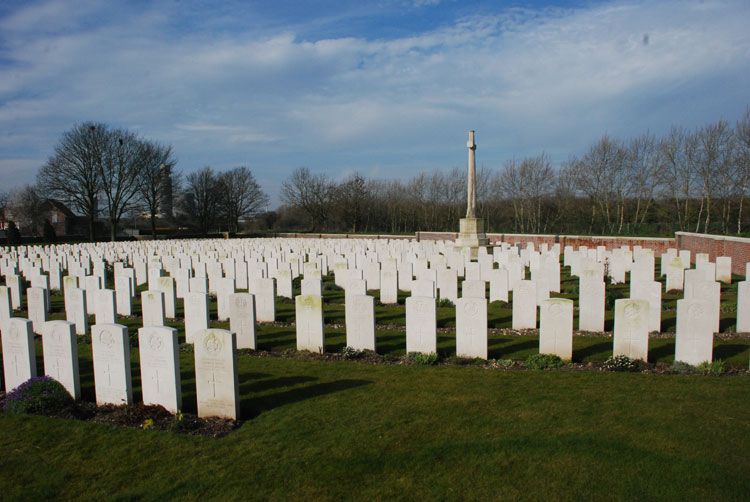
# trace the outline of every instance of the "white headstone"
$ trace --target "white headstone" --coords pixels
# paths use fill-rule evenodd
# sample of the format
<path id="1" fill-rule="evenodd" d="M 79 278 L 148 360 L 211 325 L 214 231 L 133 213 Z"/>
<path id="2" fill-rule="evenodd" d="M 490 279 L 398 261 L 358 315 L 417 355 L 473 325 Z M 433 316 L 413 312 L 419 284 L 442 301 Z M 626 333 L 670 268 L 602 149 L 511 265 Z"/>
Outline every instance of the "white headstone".
<path id="1" fill-rule="evenodd" d="M 381 270 L 380 289 L 380 301 L 384 304 L 396 304 L 398 301 L 398 273 L 396 269 L 385 267 Z"/>
<path id="2" fill-rule="evenodd" d="M 716 280 L 727 284 L 731 284 L 732 276 L 732 261 L 731 257 L 721 256 L 716 258 Z"/>
<path id="3" fill-rule="evenodd" d="M 5 388 L 8 393 L 30 378 L 37 376 L 35 353 L 34 336 L 32 329 L 32 324 L 30 320 L 21 318 L 10 318 L 7 323 L 7 329 L 2 332 L 2 344 Z"/>
<path id="4" fill-rule="evenodd" d="M 27 297 L 28 317 L 32 322 L 32 329 L 34 333 L 41 334 L 44 325 L 47 321 L 47 301 L 46 290 L 42 288 L 30 287 L 27 291 Z"/>
<path id="5" fill-rule="evenodd" d="M 308 278 L 301 279 L 301 295 L 307 295 L 322 296 L 322 283 L 321 279 Z M 309 276 L 312 274 L 306 274 Z"/>
<path id="6" fill-rule="evenodd" d="M 648 338 L 649 304 L 646 300 L 628 299 L 617 299 L 615 303 L 614 336 L 613 356 L 624 355 L 632 359 L 648 360 Z"/>
<path id="7" fill-rule="evenodd" d="M 177 330 L 170 327 L 151 326 L 138 329 L 139 343 L 141 382 L 144 405 L 161 405 L 173 414 L 182 408 L 181 380 Z"/>
<path id="8" fill-rule="evenodd" d="M 744 333 L 750 332 L 750 281 L 738 281 L 737 304 L 736 331 Z"/>
<path id="9" fill-rule="evenodd" d="M 127 327 L 117 324 L 97 324 L 92 326 L 92 349 L 96 398 L 97 405 L 112 404 L 119 405 L 133 403 L 130 361 L 130 352 Z"/>
<path id="10" fill-rule="evenodd" d="M 173 319 L 176 317 L 176 296 L 174 280 L 172 277 L 167 276 L 156 278 L 156 289 L 164 294 L 164 314 L 166 318 Z"/>
<path id="11" fill-rule="evenodd" d="M 431 280 L 425 279 L 420 280 L 416 280 L 412 281 L 411 290 L 412 296 L 421 297 L 427 297 L 436 298 L 436 287 L 435 283 Z"/>
<path id="12" fill-rule="evenodd" d="M 347 295 L 345 301 L 346 345 L 357 350 L 368 350 L 375 351 L 375 318 L 374 297 L 366 295 Z"/>
<path id="13" fill-rule="evenodd" d="M 649 303 L 649 313 L 648 328 L 649 332 L 661 332 L 661 304 L 662 298 L 661 283 L 654 281 L 647 282 L 643 281 L 631 285 L 631 291 L 630 298 L 644 300 Z"/>
<path id="14" fill-rule="evenodd" d="M 580 279 L 579 284 L 579 330 L 583 331 L 600 332 L 604 332 L 605 310 L 605 284 L 601 279 L 591 280 Z"/>
<path id="15" fill-rule="evenodd" d="M 209 329 L 210 325 L 209 310 L 209 304 L 208 295 L 204 293 L 193 292 L 187 293 L 184 300 L 185 322 L 185 335 L 186 343 L 194 343 L 194 337 L 197 332 Z"/>
<path id="16" fill-rule="evenodd" d="M 490 275 L 490 295 L 489 302 L 499 301 L 507 303 L 509 290 L 508 271 L 504 269 L 498 269 L 492 271 Z"/>
<path id="17" fill-rule="evenodd" d="M 487 303 L 486 298 L 470 297 L 465 296 L 456 300 L 456 355 L 460 357 L 465 357 L 487 359 L 488 348 L 487 325 Z"/>
<path id="18" fill-rule="evenodd" d="M 114 324 L 116 321 L 116 304 L 115 291 L 108 289 L 99 289 L 94 292 L 94 300 L 97 305 L 95 311 L 95 324 Z"/>
<path id="19" fill-rule="evenodd" d="M 198 413 L 198 417 L 218 417 L 238 420 L 240 412 L 239 385 L 237 363 L 236 336 L 234 332 L 218 329 L 208 329 L 195 334 L 195 350 L 196 393 Z"/>
<path id="20" fill-rule="evenodd" d="M 116 276 L 114 281 L 115 287 L 116 311 L 118 315 L 125 316 L 132 316 L 132 295 L 133 297 L 132 283 L 129 277 L 122 275 Z"/>
<path id="21" fill-rule="evenodd" d="M 300 295 L 295 298 L 297 350 L 306 350 L 312 352 L 323 353 L 325 345 L 324 323 L 323 316 L 323 298 L 310 295 L 304 296 Z"/>
<path id="22" fill-rule="evenodd" d="M 75 324 L 66 321 L 56 320 L 47 322 L 44 327 L 42 337 L 45 374 L 53 378 L 62 384 L 74 399 L 78 400 L 81 396 L 77 339 L 75 332 Z"/>
<path id="23" fill-rule="evenodd" d="M 257 347 L 257 340 L 255 316 L 255 306 L 254 295 L 247 293 L 235 293 L 229 296 L 230 320 L 230 330 L 236 333 L 237 349 L 251 349 L 255 350 Z"/>
<path id="24" fill-rule="evenodd" d="M 164 292 L 153 290 L 142 291 L 141 296 L 142 322 L 144 327 L 155 326 L 165 326 L 164 303 Z"/>
<path id="25" fill-rule="evenodd" d="M 712 308 L 711 302 L 701 299 L 683 299 L 677 301 L 677 323 L 675 343 L 675 361 L 679 361 L 694 365 L 707 361 L 712 361 L 713 341 L 713 322 L 711 314 Z"/>
<path id="26" fill-rule="evenodd" d="M 522 280 L 517 283 L 513 293 L 512 310 L 512 329 L 532 329 L 536 328 L 537 297 L 536 284 L 534 281 L 526 280 Z"/>
<path id="27" fill-rule="evenodd" d="M 438 281 L 437 285 L 440 299 L 446 299 L 454 303 L 454 305 L 458 297 L 457 288 L 457 270 L 444 268 L 438 271 Z"/>
<path id="28" fill-rule="evenodd" d="M 275 288 L 274 279 L 268 278 L 257 278 L 251 282 L 250 293 L 254 294 L 255 298 L 256 314 L 257 321 L 266 322 L 271 322 L 275 321 Z"/>
<path id="29" fill-rule="evenodd" d="M 564 360 L 572 360 L 573 340 L 572 330 L 573 328 L 573 301 L 568 299 L 558 298 L 551 298 L 543 301 L 540 306 L 540 329 L 539 334 L 540 346 L 539 350 L 541 354 L 551 354 L 556 355 Z"/>
<path id="30" fill-rule="evenodd" d="M 462 282 L 462 298 L 479 298 L 486 299 L 486 285 L 485 281 L 481 280 L 466 280 Z"/>
<path id="31" fill-rule="evenodd" d="M 437 352 L 436 309 L 435 299 L 431 297 L 421 297 L 411 296 L 406 299 L 406 349 L 407 353 L 414 352 L 429 354 Z"/>

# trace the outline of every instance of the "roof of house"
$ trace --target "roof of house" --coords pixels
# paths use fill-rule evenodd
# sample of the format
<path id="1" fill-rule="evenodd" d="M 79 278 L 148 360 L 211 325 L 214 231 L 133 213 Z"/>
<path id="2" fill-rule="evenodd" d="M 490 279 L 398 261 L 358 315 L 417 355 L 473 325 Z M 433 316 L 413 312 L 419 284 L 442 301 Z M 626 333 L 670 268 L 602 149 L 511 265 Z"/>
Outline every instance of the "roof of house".
<path id="1" fill-rule="evenodd" d="M 72 218 L 76 216 L 66 205 L 59 201 L 54 199 L 47 199 L 42 205 L 42 209 L 46 211 L 51 210 L 56 210 L 64 214 L 67 218 Z"/>

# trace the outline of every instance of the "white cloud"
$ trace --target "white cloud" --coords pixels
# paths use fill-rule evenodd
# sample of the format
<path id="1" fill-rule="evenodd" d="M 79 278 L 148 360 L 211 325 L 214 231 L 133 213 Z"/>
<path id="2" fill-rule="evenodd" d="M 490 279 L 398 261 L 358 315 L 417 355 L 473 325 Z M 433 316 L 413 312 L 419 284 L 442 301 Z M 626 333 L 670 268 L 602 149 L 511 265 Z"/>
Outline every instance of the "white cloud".
<path id="1" fill-rule="evenodd" d="M 464 162 L 462 145 L 467 128 L 477 129 L 480 161 L 496 166 L 509 157 L 546 150 L 565 157 L 580 150 L 603 132 L 622 134 L 658 129 L 681 120 L 688 127 L 746 109 L 744 81 L 750 72 L 750 39 L 745 25 L 749 8 L 743 1 L 618 2 L 577 9 L 510 10 L 457 19 L 452 24 L 398 38 L 366 36 L 300 40 L 292 24 L 272 32 L 192 31 L 179 28 L 181 12 L 161 5 L 141 12 L 121 7 L 114 13 L 93 2 L 72 10 L 66 2 L 39 2 L 0 21 L 0 64 L 0 130 L 11 132 L 0 138 L 1 158 L 46 158 L 62 131 L 83 120 L 98 120 L 132 128 L 156 140 L 173 144 L 183 168 L 190 170 L 206 164 L 274 166 L 267 178 L 279 180 L 299 164 L 339 172 L 349 169 L 411 176 L 415 166 L 450 167 Z"/>

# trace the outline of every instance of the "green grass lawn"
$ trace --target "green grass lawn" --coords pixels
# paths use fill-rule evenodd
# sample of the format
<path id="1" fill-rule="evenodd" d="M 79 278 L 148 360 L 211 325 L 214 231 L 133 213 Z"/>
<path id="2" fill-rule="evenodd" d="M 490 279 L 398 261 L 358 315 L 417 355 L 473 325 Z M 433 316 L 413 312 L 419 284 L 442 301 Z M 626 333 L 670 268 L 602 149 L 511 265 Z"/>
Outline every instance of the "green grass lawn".
<path id="1" fill-rule="evenodd" d="M 443 365 L 431 367 L 263 357 L 244 351 L 238 355 L 242 426 L 220 440 L 165 432 L 115 428 L 90 422 L 0 414 L 0 500 L 666 500 L 747 500 L 750 493 L 750 380 L 746 376 L 716 377 L 587 371 L 537 371 L 499 370 L 476 366 Z M 377 306 L 377 352 L 388 357 L 405 354 L 403 292 L 398 306 Z M 277 324 L 258 325 L 258 349 L 279 352 L 295 349 L 294 303 L 277 299 Z M 520 360 L 538 352 L 538 335 L 500 332 L 489 336 L 489 358 Z M 345 345 L 344 318 L 344 293 L 329 286 L 325 292 L 326 352 L 339 352 Z M 612 338 L 605 336 L 574 336 L 574 361 L 602 361 L 612 354 Z M 736 367 L 748 368 L 750 338 L 715 339 L 714 357 Z M 196 411 L 193 353 L 180 352 L 184 412 Z M 83 400 L 94 401 L 93 370 L 90 344 L 81 336 L 79 350 Z M 129 328 L 135 403 L 141 400 L 137 331 L 141 319 L 118 319 Z M 671 363 L 674 358 L 674 338 L 652 338 L 649 342 L 649 362 Z M 722 331 L 731 331 L 735 322 L 736 284 L 722 287 Z M 489 305 L 489 327 L 510 328 L 511 304 L 496 302 Z M 678 294 L 664 294 L 662 331 L 674 331 L 674 310 Z M 438 350 L 443 359 L 455 355 L 455 332 L 438 332 Z M 627 286 L 608 286 L 607 329 L 611 328 L 614 299 L 627 296 Z M 577 300 L 577 281 L 563 267 L 561 296 Z M 455 309 L 438 307 L 438 327 L 455 327 Z M 52 295 L 52 319 L 65 318 L 61 294 Z M 213 327 L 229 328 L 217 321 L 215 301 L 211 305 Z M 41 343 L 37 336 L 37 368 L 43 369 Z M 169 321 L 184 341 L 182 320 Z M 140 313 L 140 288 L 134 300 L 134 313 Z M 182 318 L 182 302 L 177 303 L 177 317 Z"/>
<path id="2" fill-rule="evenodd" d="M 163 432 L 113 428 L 96 424 L 41 417 L 0 415 L 2 500 L 460 500 L 745 500 L 750 489 L 750 420 L 750 380 L 744 377 L 713 377 L 595 372 L 489 370 L 477 367 L 376 365 L 258 357 L 242 354 L 239 359 L 242 416 L 253 417 L 227 437 L 216 440 Z M 186 408 L 195 406 L 194 379 L 190 354 L 180 355 Z M 82 352 L 85 397 L 92 395 L 90 352 Z M 137 401 L 140 382 L 134 377 Z"/>

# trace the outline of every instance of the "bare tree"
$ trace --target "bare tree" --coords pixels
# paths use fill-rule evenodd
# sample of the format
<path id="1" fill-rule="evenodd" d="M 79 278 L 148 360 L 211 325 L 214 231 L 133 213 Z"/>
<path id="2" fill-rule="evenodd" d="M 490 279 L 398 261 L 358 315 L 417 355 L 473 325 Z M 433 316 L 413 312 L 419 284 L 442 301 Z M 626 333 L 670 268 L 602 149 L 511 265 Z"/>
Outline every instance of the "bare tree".
<path id="1" fill-rule="evenodd" d="M 217 176 L 211 167 L 207 166 L 199 171 L 191 173 L 186 177 L 185 191 L 181 202 L 183 211 L 194 218 L 197 224 L 194 224 L 202 233 L 207 234 L 216 218 L 219 195 L 219 185 Z"/>
<path id="2" fill-rule="evenodd" d="M 106 205 L 106 211 L 110 226 L 110 241 L 116 240 L 117 227 L 123 215 L 132 207 L 142 183 L 143 159 L 143 143 L 132 133 L 123 129 L 118 129 L 109 132 L 109 140 L 103 155 L 103 160 L 99 167 L 103 198 Z"/>
<path id="3" fill-rule="evenodd" d="M 10 218 L 19 223 L 19 229 L 27 233 L 37 236 L 42 234 L 45 218 L 43 207 L 44 199 L 40 194 L 37 188 L 28 184 L 11 192 L 7 205 Z"/>
<path id="4" fill-rule="evenodd" d="M 94 241 L 94 220 L 96 216 L 98 197 L 102 187 L 102 169 L 105 159 L 105 155 L 110 143 L 109 139 L 110 135 L 107 126 L 100 123 L 86 122 L 74 126 L 71 130 L 64 133 L 60 141 L 55 147 L 55 153 L 40 170 L 37 177 L 38 183 L 42 189 L 52 197 L 71 205 L 88 219 L 89 239 Z"/>
<path id="5" fill-rule="evenodd" d="M 690 200 L 695 197 L 696 167 L 695 163 L 697 143 L 695 135 L 688 134 L 680 127 L 673 126 L 665 137 L 660 140 L 658 147 L 660 153 L 659 158 L 661 165 L 659 172 L 665 196 L 670 197 L 674 202 L 679 230 L 687 230 L 690 223 Z"/>
<path id="6" fill-rule="evenodd" d="M 604 219 L 605 227 L 613 232 L 615 217 L 622 223 L 624 198 L 626 194 L 626 179 L 623 172 L 624 158 L 624 153 L 618 141 L 611 139 L 606 133 L 598 142 L 591 146 L 588 152 L 578 161 L 574 165 L 575 176 L 577 187 L 591 200 L 591 226 L 593 226 L 598 209 Z"/>
<path id="7" fill-rule="evenodd" d="M 218 209 L 220 213 L 228 223 L 230 231 L 238 232 L 239 218 L 253 216 L 259 213 L 268 202 L 268 198 L 255 179 L 250 169 L 241 166 L 222 173 L 218 177 L 219 192 Z"/>
<path id="8" fill-rule="evenodd" d="M 5 212 L 7 207 L 10 200 L 10 194 L 6 191 L 0 189 L 0 228 L 5 228 L 6 219 Z"/>
<path id="9" fill-rule="evenodd" d="M 171 201 L 173 194 L 179 190 L 179 175 L 173 171 L 176 161 L 173 157 L 172 147 L 145 140 L 142 144 L 142 153 L 143 163 L 139 190 L 140 200 L 150 218 L 152 238 L 156 239 L 156 222 L 158 214 L 171 212 Z M 172 217 L 170 213 L 166 217 Z"/>
<path id="10" fill-rule="evenodd" d="M 658 148 L 654 136 L 647 132 L 627 143 L 625 154 L 626 158 L 626 174 L 630 181 L 630 193 L 635 205 L 632 221 L 635 224 L 642 224 L 645 220 L 657 190 L 660 178 L 659 171 L 661 165 Z"/>
<path id="11" fill-rule="evenodd" d="M 282 183 L 281 196 L 282 201 L 305 212 L 311 220 L 313 232 L 319 229 L 328 219 L 332 204 L 332 198 L 334 190 L 334 186 L 324 174 L 313 175 L 308 168 L 302 167 L 295 170 L 288 179 Z"/>
<path id="12" fill-rule="evenodd" d="M 514 225 L 518 231 L 538 233 L 545 227 L 543 208 L 543 202 L 553 193 L 555 177 L 545 153 L 539 156 L 524 159 L 520 162 L 513 160 L 505 163 L 501 172 L 499 180 L 500 188 L 511 202 L 514 212 Z"/>
<path id="13" fill-rule="evenodd" d="M 742 219 L 744 200 L 750 190 L 750 107 L 748 107 L 741 120 L 737 122 L 735 133 L 737 143 L 736 154 L 737 176 L 737 187 L 739 194 L 739 198 L 737 222 L 737 233 L 742 233 Z"/>
<path id="14" fill-rule="evenodd" d="M 367 180 L 363 176 L 358 173 L 354 173 L 336 187 L 334 194 L 334 198 L 337 208 L 337 212 L 340 219 L 347 231 L 353 232 L 362 231 L 363 220 L 368 211 L 370 196 Z"/>
<path id="15" fill-rule="evenodd" d="M 704 233 L 708 232 L 711 219 L 712 204 L 714 193 L 717 189 L 717 184 L 722 176 L 720 171 L 725 168 L 724 163 L 728 162 L 731 154 L 731 140 L 732 132 L 727 122 L 721 119 L 714 124 L 709 124 L 698 131 L 698 176 L 702 191 L 702 201 L 696 231 L 699 230 L 701 214 L 705 208 Z"/>

